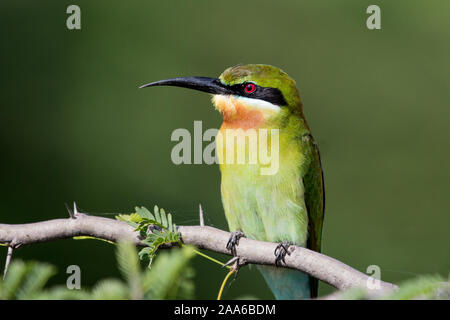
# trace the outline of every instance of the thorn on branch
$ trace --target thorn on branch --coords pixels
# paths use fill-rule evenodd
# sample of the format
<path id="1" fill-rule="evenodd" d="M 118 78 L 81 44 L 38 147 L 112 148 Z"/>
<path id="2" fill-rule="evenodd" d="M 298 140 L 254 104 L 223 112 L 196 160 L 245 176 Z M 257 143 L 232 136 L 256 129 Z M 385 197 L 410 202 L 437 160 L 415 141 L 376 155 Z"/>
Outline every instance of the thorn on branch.
<path id="1" fill-rule="evenodd" d="M 75 219 L 75 217 L 72 210 L 71 209 L 67 203 L 65 203 L 66 210 L 68 211 L 70 218 L 71 219 Z"/>
<path id="2" fill-rule="evenodd" d="M 78 209 L 75 201 L 73 204 L 73 210 L 71 209 L 67 203 L 65 203 L 66 210 L 68 211 L 70 218 L 71 219 L 76 219 L 78 214 L 79 214 Z"/>
<path id="3" fill-rule="evenodd" d="M 5 279 L 9 266 L 12 256 L 13 251 L 14 249 L 12 245 L 10 245 L 9 247 L 8 245 L 8 250 L 6 259 L 5 266 L 4 270 L 3 279 Z"/>
<path id="4" fill-rule="evenodd" d="M 202 226 L 206 225 L 204 223 L 204 219 L 203 212 L 201 204 L 199 204 L 199 210 L 200 226 L 204 227 Z"/>
<path id="5" fill-rule="evenodd" d="M 225 267 L 230 265 L 236 262 L 239 258 L 238 256 L 234 256 L 234 257 L 229 260 L 229 261 L 222 265 L 224 266 L 221 267 Z"/>
<path id="6" fill-rule="evenodd" d="M 75 218 L 77 217 L 79 212 L 78 213 L 78 209 L 75 201 L 73 204 L 73 213 Z"/>
<path id="7" fill-rule="evenodd" d="M 238 273 L 241 267 L 245 265 L 246 264 L 246 260 L 244 258 L 237 256 L 235 256 L 232 258 L 221 267 L 224 267 L 232 265 L 231 269 L 233 270 L 235 275 L 234 278 L 236 279 Z"/>

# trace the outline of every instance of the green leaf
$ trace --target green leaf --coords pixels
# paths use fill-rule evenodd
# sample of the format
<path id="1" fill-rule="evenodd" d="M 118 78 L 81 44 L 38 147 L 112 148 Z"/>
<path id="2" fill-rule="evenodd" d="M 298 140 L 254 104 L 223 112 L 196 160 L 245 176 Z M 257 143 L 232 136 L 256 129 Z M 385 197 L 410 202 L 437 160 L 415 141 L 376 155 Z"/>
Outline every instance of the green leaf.
<path id="1" fill-rule="evenodd" d="M 139 251 L 139 256 L 141 260 L 148 259 L 150 267 L 157 250 L 161 245 L 172 243 L 181 243 L 181 239 L 176 227 L 173 223 L 171 213 L 166 213 L 164 209 L 160 209 L 155 205 L 153 214 L 143 207 L 136 207 L 136 211 L 142 218 L 135 229 L 140 232 L 143 238 L 142 243 L 148 246 L 149 249 Z M 152 226 L 156 226 L 160 228 L 160 230 L 153 228 L 148 228 Z"/>
<path id="2" fill-rule="evenodd" d="M 17 299 L 31 299 L 35 298 L 35 295 L 39 293 L 43 288 L 49 279 L 51 277 L 56 274 L 56 268 L 50 264 L 44 263 L 35 263 L 29 263 L 28 271 L 23 283 L 19 289 L 16 295 Z"/>
<path id="3" fill-rule="evenodd" d="M 130 297 L 127 286 L 122 282 L 116 279 L 107 279 L 99 282 L 96 285 L 92 290 L 91 299 L 98 300 L 122 300 L 129 299 Z"/>
<path id="4" fill-rule="evenodd" d="M 168 227 L 166 214 L 164 209 L 162 209 L 160 210 L 161 220 L 161 224 L 166 228 Z"/>
<path id="5" fill-rule="evenodd" d="M 155 218 L 151 212 L 147 209 L 144 207 L 135 207 L 136 212 L 141 218 L 145 218 L 151 220 L 155 220 Z"/>
<path id="6" fill-rule="evenodd" d="M 121 221 L 139 223 L 142 219 L 142 218 L 139 214 L 135 213 L 131 214 L 120 214 L 114 217 L 118 220 Z"/>
<path id="7" fill-rule="evenodd" d="M 91 299 L 91 293 L 87 291 L 83 290 L 74 289 L 72 290 L 68 289 L 64 284 L 60 286 L 56 286 L 52 288 L 44 290 L 40 293 L 36 294 L 34 299 L 41 300 L 86 300 Z"/>
<path id="8" fill-rule="evenodd" d="M 381 298 L 383 299 L 396 300 L 426 299 L 435 299 L 437 292 L 445 286 L 445 280 L 441 276 L 435 275 L 425 275 L 414 279 L 410 279 L 406 281 L 399 285 L 399 289 L 393 293 L 389 295 Z"/>
<path id="9" fill-rule="evenodd" d="M 155 205 L 154 207 L 154 211 L 155 219 L 158 223 L 161 223 L 161 218 L 160 213 L 158 208 L 159 207 Z"/>
<path id="10" fill-rule="evenodd" d="M 168 222 L 169 232 L 171 232 L 172 234 L 173 230 L 172 219 L 172 215 L 169 213 L 168 212 L 167 219 L 168 217 Z"/>
<path id="11" fill-rule="evenodd" d="M 134 245 L 130 242 L 120 241 L 117 246 L 116 255 L 120 270 L 122 274 L 127 281 L 130 288 L 131 299 L 142 299 L 142 289 L 140 283 L 141 277 L 141 273 L 139 260 L 137 251 Z"/>
<path id="12" fill-rule="evenodd" d="M 168 252 L 167 251 L 160 254 L 154 264 L 151 270 L 147 270 L 144 275 L 142 284 L 144 291 L 144 295 L 146 299 L 159 299 L 192 298 L 193 290 L 194 286 L 191 280 L 194 274 L 193 269 L 187 266 L 189 262 L 195 254 L 193 248 L 189 246 L 185 246 L 180 249 L 173 249 Z"/>
<path id="13" fill-rule="evenodd" d="M 0 293 L 0 299 L 11 299 L 15 298 L 16 294 L 26 275 L 29 269 L 23 261 L 19 260 L 13 260 L 10 265 L 6 277 L 3 281 L 2 287 L 2 291 Z"/>

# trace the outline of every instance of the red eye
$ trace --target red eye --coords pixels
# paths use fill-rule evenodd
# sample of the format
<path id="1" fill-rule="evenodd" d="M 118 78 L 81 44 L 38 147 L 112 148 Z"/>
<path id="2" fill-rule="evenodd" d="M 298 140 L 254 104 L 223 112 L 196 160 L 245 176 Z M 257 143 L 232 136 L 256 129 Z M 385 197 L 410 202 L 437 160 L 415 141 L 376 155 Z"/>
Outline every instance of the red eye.
<path id="1" fill-rule="evenodd" d="M 246 93 L 250 93 L 254 92 L 256 88 L 255 84 L 251 83 L 249 83 L 245 85 L 244 89 Z"/>

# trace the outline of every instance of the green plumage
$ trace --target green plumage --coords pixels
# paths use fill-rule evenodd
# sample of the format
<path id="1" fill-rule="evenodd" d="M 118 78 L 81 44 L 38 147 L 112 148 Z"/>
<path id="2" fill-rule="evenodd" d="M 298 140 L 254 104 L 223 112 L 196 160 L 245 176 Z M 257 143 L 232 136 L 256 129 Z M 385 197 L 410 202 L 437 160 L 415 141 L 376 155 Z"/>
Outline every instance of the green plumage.
<path id="1" fill-rule="evenodd" d="M 320 251 L 322 226 L 324 211 L 324 187 L 319 152 L 303 115 L 301 102 L 294 81 L 278 68 L 262 65 L 249 65 L 235 67 L 225 71 L 220 78 L 226 84 L 231 85 L 250 81 L 258 85 L 278 88 L 283 94 L 288 102 L 288 106 L 282 106 L 278 113 L 267 116 L 267 120 L 257 128 L 272 129 L 279 129 L 279 169 L 275 175 L 260 175 L 260 168 L 264 166 L 258 164 L 221 164 L 222 182 L 221 187 L 223 204 L 230 231 L 240 230 L 249 238 L 265 241 L 278 242 L 287 241 L 292 244 L 304 246 L 316 251 Z M 316 297 L 318 284 L 316 279 L 310 279 L 300 272 L 291 270 L 262 267 L 260 269 L 276 297 L 287 299 L 303 298 L 307 296 Z M 302 287 L 307 281 L 310 288 L 308 293 Z M 224 154 L 231 151 L 222 145 Z M 221 126 L 229 130 L 230 124 Z M 224 106 L 220 106 L 223 113 Z"/>
<path id="2" fill-rule="evenodd" d="M 321 250 L 322 226 L 323 226 L 325 198 L 323 176 L 319 151 L 316 143 L 311 135 L 307 135 L 302 138 L 304 147 L 310 161 L 305 169 L 305 173 L 303 177 L 305 189 L 305 201 L 307 208 L 309 221 L 308 226 L 308 234 L 307 247 L 315 251 L 320 252 Z M 318 291 L 318 280 L 311 277 L 311 297 L 317 297 Z"/>

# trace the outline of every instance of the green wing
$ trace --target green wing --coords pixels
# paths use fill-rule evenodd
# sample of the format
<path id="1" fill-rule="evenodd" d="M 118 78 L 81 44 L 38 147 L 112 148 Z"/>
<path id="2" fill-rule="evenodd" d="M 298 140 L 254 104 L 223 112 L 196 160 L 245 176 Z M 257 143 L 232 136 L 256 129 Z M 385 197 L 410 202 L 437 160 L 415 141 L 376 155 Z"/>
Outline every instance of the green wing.
<path id="1" fill-rule="evenodd" d="M 320 155 L 318 148 L 311 134 L 307 134 L 302 137 L 303 150 L 305 150 L 305 157 L 310 161 L 306 161 L 304 169 L 303 182 L 305 190 L 305 202 L 308 214 L 308 236 L 307 247 L 312 250 L 319 252 L 321 251 L 321 244 L 322 230 L 324 215 L 325 199 L 323 175 L 321 164 Z M 318 285 L 318 280 L 311 277 L 311 288 L 312 298 L 317 297 Z"/>

